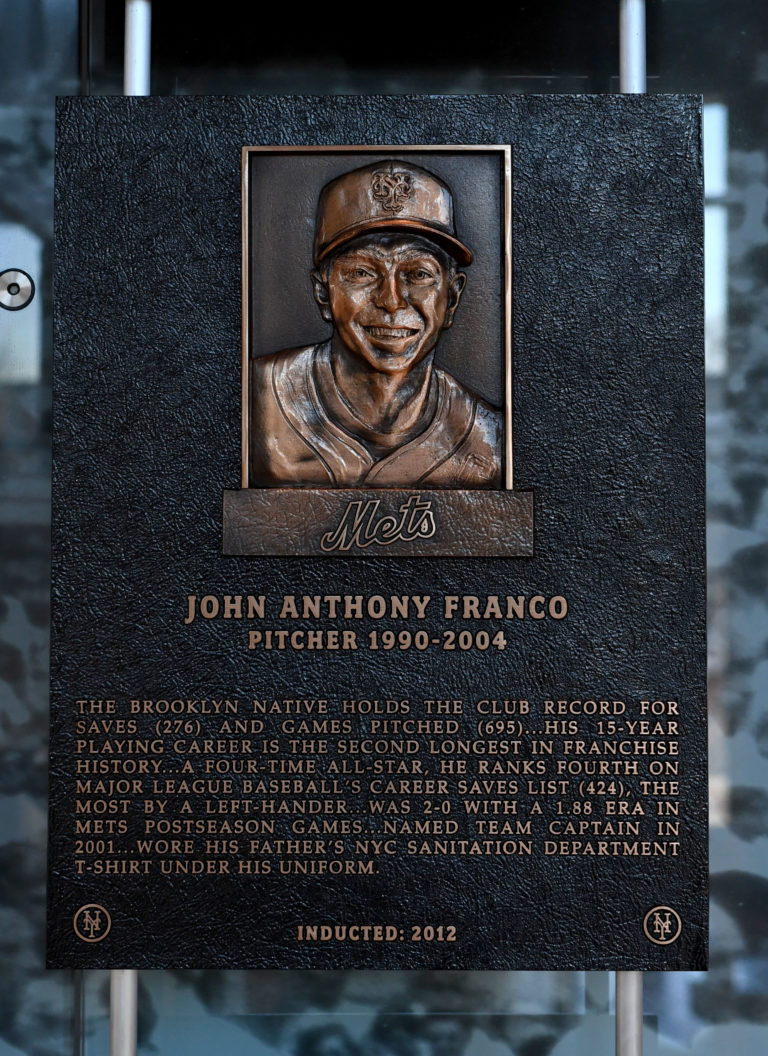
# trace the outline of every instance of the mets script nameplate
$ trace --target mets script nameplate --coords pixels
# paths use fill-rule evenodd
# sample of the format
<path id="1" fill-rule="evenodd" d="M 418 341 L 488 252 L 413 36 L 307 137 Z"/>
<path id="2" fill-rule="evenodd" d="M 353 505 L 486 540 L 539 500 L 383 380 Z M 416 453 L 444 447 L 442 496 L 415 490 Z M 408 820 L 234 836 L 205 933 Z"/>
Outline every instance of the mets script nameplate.
<path id="1" fill-rule="evenodd" d="M 389 489 L 368 490 L 362 489 L 249 489 L 224 492 L 224 553 L 232 555 L 276 555 L 415 556 L 462 556 L 470 552 L 478 556 L 532 557 L 533 553 L 533 495 L 529 492 L 451 490 L 423 492 L 408 492 Z"/>

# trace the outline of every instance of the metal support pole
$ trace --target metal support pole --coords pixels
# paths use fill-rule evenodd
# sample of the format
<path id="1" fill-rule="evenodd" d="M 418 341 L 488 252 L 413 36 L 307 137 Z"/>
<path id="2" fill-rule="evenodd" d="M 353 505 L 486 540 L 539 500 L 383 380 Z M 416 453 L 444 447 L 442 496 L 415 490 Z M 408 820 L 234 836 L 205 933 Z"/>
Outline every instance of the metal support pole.
<path id="1" fill-rule="evenodd" d="M 151 19 L 151 0 L 126 0 L 125 9 L 124 77 L 123 88 L 123 95 L 145 96 L 150 94 Z"/>
<path id="2" fill-rule="evenodd" d="M 73 1051 L 73 1056 L 85 1056 L 85 989 L 84 970 L 78 969 L 73 972 Z"/>
<path id="3" fill-rule="evenodd" d="M 620 91 L 624 93 L 643 94 L 646 90 L 646 44 L 645 21 L 645 0 L 620 0 Z"/>
<path id="4" fill-rule="evenodd" d="M 621 93 L 642 94 L 646 89 L 646 53 L 645 0 L 620 0 L 620 89 Z M 616 1056 L 642 1056 L 643 977 L 640 971 L 617 971 L 615 975 Z"/>
<path id="5" fill-rule="evenodd" d="M 136 1056 L 137 1049 L 138 973 L 134 968 L 110 971 L 110 1056 Z"/>
<path id="6" fill-rule="evenodd" d="M 639 971 L 620 971 L 615 973 L 616 979 L 615 1006 L 616 1038 L 616 1056 L 642 1056 L 643 1047 L 642 1030 L 643 1002 L 643 973 Z"/>
<path id="7" fill-rule="evenodd" d="M 151 18 L 151 0 L 125 0 L 125 30 L 123 95 L 144 96 L 150 95 Z M 110 970 L 110 1056 L 136 1056 L 137 1048 L 138 991 L 138 972 L 134 969 Z"/>

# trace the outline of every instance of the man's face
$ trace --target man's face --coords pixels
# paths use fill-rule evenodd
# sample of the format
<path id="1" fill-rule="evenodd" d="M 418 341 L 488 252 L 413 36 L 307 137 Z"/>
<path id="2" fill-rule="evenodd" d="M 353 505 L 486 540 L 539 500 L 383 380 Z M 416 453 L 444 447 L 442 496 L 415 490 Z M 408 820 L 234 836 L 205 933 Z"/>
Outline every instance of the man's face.
<path id="1" fill-rule="evenodd" d="M 434 349 L 442 330 L 450 326 L 465 282 L 465 276 L 447 267 L 439 251 L 422 238 L 379 235 L 355 240 L 332 260 L 326 279 L 314 274 L 316 296 L 325 318 L 332 322 L 343 345 L 375 370 L 390 373 L 407 372 Z"/>

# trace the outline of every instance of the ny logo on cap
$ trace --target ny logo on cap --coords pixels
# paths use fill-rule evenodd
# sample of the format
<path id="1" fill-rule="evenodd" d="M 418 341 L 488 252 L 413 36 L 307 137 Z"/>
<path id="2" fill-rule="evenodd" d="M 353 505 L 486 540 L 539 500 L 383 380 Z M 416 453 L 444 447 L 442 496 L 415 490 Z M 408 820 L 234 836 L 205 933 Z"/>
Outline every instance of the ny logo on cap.
<path id="1" fill-rule="evenodd" d="M 411 196 L 412 192 L 412 176 L 409 172 L 399 171 L 390 172 L 379 170 L 372 173 L 372 193 L 375 200 L 379 202 L 384 210 L 391 213 L 400 213 Z"/>

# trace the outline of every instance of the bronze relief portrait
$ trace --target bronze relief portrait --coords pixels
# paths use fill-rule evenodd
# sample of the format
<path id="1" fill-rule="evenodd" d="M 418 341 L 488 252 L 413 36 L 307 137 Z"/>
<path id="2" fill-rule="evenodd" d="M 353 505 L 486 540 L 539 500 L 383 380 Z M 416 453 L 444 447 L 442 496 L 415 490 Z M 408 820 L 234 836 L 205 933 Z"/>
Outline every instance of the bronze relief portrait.
<path id="1" fill-rule="evenodd" d="M 245 210 L 244 486 L 252 488 L 301 488 L 500 489 L 511 485 L 509 282 L 509 148 L 350 147 L 346 148 L 249 148 L 244 152 Z"/>

